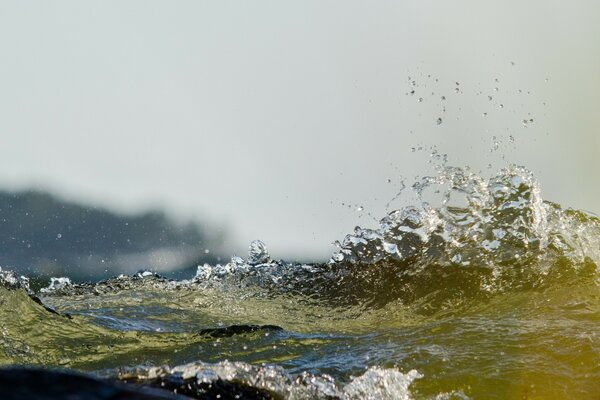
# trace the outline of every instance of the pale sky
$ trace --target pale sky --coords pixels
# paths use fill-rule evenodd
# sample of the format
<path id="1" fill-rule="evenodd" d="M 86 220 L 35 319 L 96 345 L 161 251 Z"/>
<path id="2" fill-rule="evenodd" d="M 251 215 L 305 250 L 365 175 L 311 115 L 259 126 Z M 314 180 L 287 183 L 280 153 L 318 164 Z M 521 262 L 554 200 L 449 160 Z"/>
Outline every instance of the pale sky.
<path id="1" fill-rule="evenodd" d="M 415 176 L 425 174 L 428 152 L 410 152 L 412 147 L 436 145 L 454 165 L 503 166 L 504 159 L 530 168 L 541 181 L 544 198 L 600 214 L 600 23 L 599 1 L 308 1 L 12 1 L 0 0 L 0 189 L 44 188 L 65 198 L 130 212 L 160 206 L 175 216 L 227 224 L 232 234 L 232 251 L 243 255 L 252 239 L 265 240 L 274 257 L 326 258 L 332 251 L 331 242 L 340 239 L 356 225 L 375 226 L 367 212 L 383 218 L 386 203 L 394 197 L 402 177 L 410 184 Z M 495 135 L 501 143 L 499 151 L 490 153 Z M 525 128 L 521 120 L 533 117 L 534 123 Z M 365 212 L 353 211 L 360 204 Z"/>

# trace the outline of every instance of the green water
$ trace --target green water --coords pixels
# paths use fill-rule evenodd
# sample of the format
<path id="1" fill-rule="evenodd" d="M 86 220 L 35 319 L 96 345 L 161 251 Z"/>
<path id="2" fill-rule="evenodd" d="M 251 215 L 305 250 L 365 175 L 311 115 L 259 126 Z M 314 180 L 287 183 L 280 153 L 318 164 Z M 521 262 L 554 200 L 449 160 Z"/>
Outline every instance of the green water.
<path id="1" fill-rule="evenodd" d="M 95 284 L 54 283 L 52 287 L 36 294 L 53 313 L 34 301 L 26 291 L 27 285 L 5 271 L 0 291 L 0 364 L 28 364 L 70 368 L 123 379 L 145 379 L 158 373 L 153 368 L 167 364 L 176 369 L 161 369 L 164 375 L 180 370 L 216 374 L 268 389 L 284 398 L 340 398 L 489 399 L 600 399 L 600 290 L 598 284 L 600 221 L 595 217 L 542 201 L 535 180 L 523 169 L 511 169 L 487 181 L 455 171 L 443 182 L 467 195 L 467 206 L 445 205 L 439 208 L 409 208 L 386 216 L 377 230 L 360 229 L 346 237 L 329 264 L 301 265 L 272 261 L 261 243 L 256 242 L 248 260 L 233 259 L 228 265 L 200 266 L 196 276 L 184 281 L 170 281 L 151 274 L 116 278 Z M 234 332 L 225 328 L 242 325 Z"/>

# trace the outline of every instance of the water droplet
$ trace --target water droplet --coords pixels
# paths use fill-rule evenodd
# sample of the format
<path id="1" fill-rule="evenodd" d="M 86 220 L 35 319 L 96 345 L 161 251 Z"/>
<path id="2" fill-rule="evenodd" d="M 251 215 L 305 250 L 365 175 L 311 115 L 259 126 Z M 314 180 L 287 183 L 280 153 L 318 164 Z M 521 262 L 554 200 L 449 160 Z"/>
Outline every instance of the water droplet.
<path id="1" fill-rule="evenodd" d="M 423 102 L 423 98 L 421 96 L 418 100 L 419 104 L 421 102 Z"/>
<path id="2" fill-rule="evenodd" d="M 254 265 L 266 263 L 270 261 L 270 257 L 265 243 L 259 240 L 255 240 L 250 243 L 249 249 L 249 253 L 248 264 Z"/>
<path id="3" fill-rule="evenodd" d="M 441 125 L 442 123 L 442 118 L 440 117 L 438 117 L 436 121 L 437 125 Z"/>
<path id="4" fill-rule="evenodd" d="M 460 93 L 460 89 L 458 87 L 454 89 L 455 93 Z"/>
<path id="5" fill-rule="evenodd" d="M 210 250 L 209 249 L 205 249 L 204 252 L 205 254 L 209 254 L 210 252 Z"/>
<path id="6" fill-rule="evenodd" d="M 62 234 L 60 233 L 57 234 L 57 239 L 61 239 L 62 238 Z"/>
<path id="7" fill-rule="evenodd" d="M 396 244 L 394 243 L 383 242 L 383 247 L 386 252 L 390 254 L 394 254 L 398 252 L 398 249 Z"/>
<path id="8" fill-rule="evenodd" d="M 446 100 L 446 97 L 445 96 L 441 96 L 441 100 L 444 101 Z"/>
<path id="9" fill-rule="evenodd" d="M 496 86 L 494 89 L 495 92 L 498 92 L 499 90 L 498 86 L 497 88 Z"/>
<path id="10" fill-rule="evenodd" d="M 339 252 L 337 253 L 335 253 L 332 257 L 333 261 L 338 262 L 340 262 L 344 260 L 344 254 L 343 254 Z"/>
<path id="11" fill-rule="evenodd" d="M 231 264 L 232 263 L 239 266 L 245 264 L 245 262 L 241 257 L 237 256 L 232 256 L 231 260 Z"/>
<path id="12" fill-rule="evenodd" d="M 485 112 L 481 114 L 483 115 L 481 116 L 485 117 L 489 114 L 486 112 Z"/>
<path id="13" fill-rule="evenodd" d="M 500 108 L 504 108 L 504 105 L 502 104 L 499 105 Z"/>
<path id="14" fill-rule="evenodd" d="M 488 101 L 492 101 L 493 97 L 488 95 Z"/>
<path id="15" fill-rule="evenodd" d="M 362 206 L 358 206 L 355 211 L 360 212 L 362 212 L 364 209 L 364 207 Z"/>
<path id="16" fill-rule="evenodd" d="M 522 122 L 523 126 L 525 127 L 529 126 L 527 125 L 534 122 L 534 120 L 530 118 L 531 119 L 523 119 Z"/>

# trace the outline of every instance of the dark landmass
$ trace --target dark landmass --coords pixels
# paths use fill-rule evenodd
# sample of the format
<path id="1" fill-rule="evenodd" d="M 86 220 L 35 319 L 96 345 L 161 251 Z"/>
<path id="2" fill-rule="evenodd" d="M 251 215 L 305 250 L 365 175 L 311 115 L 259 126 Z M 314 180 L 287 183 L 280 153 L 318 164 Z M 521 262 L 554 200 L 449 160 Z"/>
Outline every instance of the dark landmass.
<path id="1" fill-rule="evenodd" d="M 76 280 L 95 280 L 122 273 L 131 273 L 141 269 L 148 269 L 167 274 L 183 270 L 194 270 L 199 263 L 217 263 L 220 259 L 219 249 L 223 247 L 224 229 L 203 226 L 195 222 L 180 224 L 172 221 L 161 210 L 132 215 L 118 214 L 105 209 L 64 201 L 44 192 L 30 191 L 12 193 L 0 191 L 0 266 L 31 276 L 68 276 Z M 210 253 L 205 253 L 205 249 L 210 249 Z"/>

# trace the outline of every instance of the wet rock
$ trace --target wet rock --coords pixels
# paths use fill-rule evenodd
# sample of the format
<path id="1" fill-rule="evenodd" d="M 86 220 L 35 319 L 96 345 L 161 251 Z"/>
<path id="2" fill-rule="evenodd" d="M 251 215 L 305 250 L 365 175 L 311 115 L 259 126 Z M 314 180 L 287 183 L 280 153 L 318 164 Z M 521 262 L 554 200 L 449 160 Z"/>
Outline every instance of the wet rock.
<path id="1" fill-rule="evenodd" d="M 214 338 L 219 338 L 230 337 L 236 335 L 242 334 L 253 333 L 259 331 L 282 331 L 283 328 L 273 325 L 232 325 L 227 327 L 217 328 L 212 328 L 202 329 L 199 333 L 200 336 L 206 336 Z"/>

